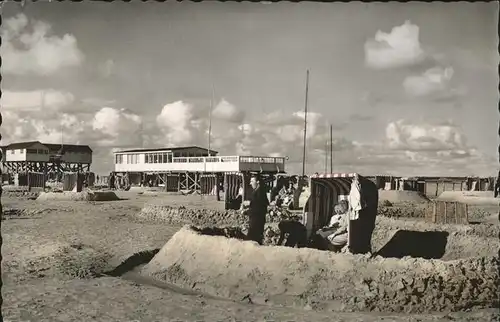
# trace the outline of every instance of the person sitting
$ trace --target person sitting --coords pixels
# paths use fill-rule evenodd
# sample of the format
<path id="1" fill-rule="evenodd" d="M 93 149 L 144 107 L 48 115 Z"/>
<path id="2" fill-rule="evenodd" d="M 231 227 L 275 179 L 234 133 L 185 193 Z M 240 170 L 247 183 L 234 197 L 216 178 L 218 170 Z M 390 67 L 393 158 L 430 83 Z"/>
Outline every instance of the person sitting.
<path id="1" fill-rule="evenodd" d="M 317 234 L 323 238 L 328 240 L 333 247 L 335 251 L 342 249 L 347 243 L 347 232 L 348 224 L 349 220 L 348 215 L 349 206 L 347 200 L 343 200 L 338 203 L 334 208 L 335 214 L 332 216 L 328 225 L 318 230 Z"/>
<path id="2" fill-rule="evenodd" d="M 348 223 L 349 219 L 347 214 L 344 214 L 338 223 L 338 226 L 336 230 L 331 234 L 327 237 L 334 249 L 332 250 L 336 251 L 339 251 L 344 248 L 347 244 L 348 238 Z"/>
<path id="3" fill-rule="evenodd" d="M 243 187 L 240 185 L 239 187 L 237 196 L 229 202 L 229 209 L 237 210 L 242 209 L 243 205 Z"/>
<path id="4" fill-rule="evenodd" d="M 285 239 L 285 235 L 288 235 L 285 242 L 284 246 L 291 247 L 295 247 L 302 248 L 307 246 L 307 234 L 306 227 L 298 221 L 290 220 L 282 220 L 278 226 L 280 230 L 280 236 L 277 245 L 281 245 L 284 239 Z"/>

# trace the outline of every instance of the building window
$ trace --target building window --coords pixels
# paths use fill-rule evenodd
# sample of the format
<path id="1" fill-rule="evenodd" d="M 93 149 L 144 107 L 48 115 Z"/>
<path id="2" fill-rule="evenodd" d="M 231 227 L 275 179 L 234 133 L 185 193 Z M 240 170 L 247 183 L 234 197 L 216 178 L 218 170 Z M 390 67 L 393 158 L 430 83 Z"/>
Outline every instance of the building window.
<path id="1" fill-rule="evenodd" d="M 117 155 L 116 156 L 115 163 L 118 164 L 123 164 L 123 155 L 119 154 Z"/>
<path id="2" fill-rule="evenodd" d="M 170 153 L 163 153 L 163 163 L 172 163 L 172 154 Z"/>

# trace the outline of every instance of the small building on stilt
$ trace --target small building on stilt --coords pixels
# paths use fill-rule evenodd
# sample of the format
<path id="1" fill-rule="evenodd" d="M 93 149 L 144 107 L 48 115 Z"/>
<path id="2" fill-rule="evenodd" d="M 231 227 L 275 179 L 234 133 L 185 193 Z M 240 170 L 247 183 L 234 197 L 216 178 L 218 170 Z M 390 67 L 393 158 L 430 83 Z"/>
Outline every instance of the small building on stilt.
<path id="1" fill-rule="evenodd" d="M 92 161 L 92 149 L 87 145 L 61 144 L 48 144 L 37 141 L 23 142 L 13 143 L 6 146 L 2 147 L 2 172 L 7 174 L 12 181 L 14 176 L 26 175 L 29 173 L 36 173 L 42 175 L 44 179 L 61 180 L 63 173 L 69 172 L 86 173 L 90 173 L 90 168 Z"/>

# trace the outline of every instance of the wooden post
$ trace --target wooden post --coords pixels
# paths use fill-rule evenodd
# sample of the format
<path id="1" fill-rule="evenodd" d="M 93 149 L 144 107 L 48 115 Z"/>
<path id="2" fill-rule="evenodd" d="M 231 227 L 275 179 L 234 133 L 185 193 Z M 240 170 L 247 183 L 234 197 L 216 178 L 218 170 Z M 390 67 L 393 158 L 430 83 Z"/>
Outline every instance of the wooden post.
<path id="1" fill-rule="evenodd" d="M 459 220 L 457 202 L 454 203 L 455 219 L 455 224 L 457 224 L 462 223 Z"/>
<path id="2" fill-rule="evenodd" d="M 444 205 L 444 223 L 447 224 L 448 222 L 448 208 L 446 204 L 448 203 L 445 200 Z"/>
<path id="3" fill-rule="evenodd" d="M 215 182 L 216 186 L 216 199 L 217 201 L 221 201 L 220 198 L 220 175 L 218 174 L 216 174 L 216 178 Z"/>
<path id="4" fill-rule="evenodd" d="M 224 200 L 225 208 L 227 211 L 228 207 L 228 203 L 229 201 L 228 197 L 229 193 L 228 175 L 229 174 L 225 173 L 223 175 L 224 195 Z"/>

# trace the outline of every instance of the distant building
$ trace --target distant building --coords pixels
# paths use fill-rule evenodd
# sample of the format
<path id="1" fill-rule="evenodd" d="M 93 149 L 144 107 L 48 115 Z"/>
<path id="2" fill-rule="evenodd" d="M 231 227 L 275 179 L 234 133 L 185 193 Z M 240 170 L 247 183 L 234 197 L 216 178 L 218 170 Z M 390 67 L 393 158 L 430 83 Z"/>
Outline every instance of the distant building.
<path id="1" fill-rule="evenodd" d="M 62 172 L 69 171 L 86 172 L 90 171 L 90 166 L 92 162 L 92 150 L 88 145 L 60 144 L 48 144 L 36 141 L 23 142 L 13 143 L 1 148 L 3 156 L 2 161 L 3 171 L 11 173 L 17 173 L 29 171 L 38 172 Z"/>
<path id="2" fill-rule="evenodd" d="M 281 157 L 239 156 L 219 156 L 217 151 L 210 150 L 209 154 L 207 149 L 196 146 L 189 146 L 185 147 L 162 148 L 150 149 L 135 149 L 118 151 L 114 153 L 115 172 L 121 173 L 134 172 L 153 172 L 157 173 L 176 172 L 207 172 L 211 173 L 218 172 L 258 171 L 273 172 L 279 173 L 284 171 L 285 158 Z"/>

